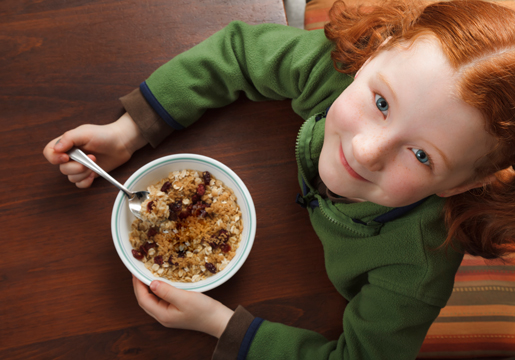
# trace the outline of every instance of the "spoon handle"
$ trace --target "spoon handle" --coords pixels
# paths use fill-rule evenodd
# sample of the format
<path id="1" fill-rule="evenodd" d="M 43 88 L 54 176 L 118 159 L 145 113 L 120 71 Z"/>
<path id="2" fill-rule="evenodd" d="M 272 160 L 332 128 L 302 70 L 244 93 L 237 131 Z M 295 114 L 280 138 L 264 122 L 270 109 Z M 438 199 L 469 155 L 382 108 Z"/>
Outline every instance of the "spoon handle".
<path id="1" fill-rule="evenodd" d="M 112 177 L 97 164 L 93 161 L 83 152 L 75 147 L 70 150 L 67 153 L 70 157 L 72 159 L 94 171 L 96 173 L 104 178 L 114 185 L 120 190 L 124 192 L 130 199 L 136 195 L 130 191 L 116 180 Z"/>

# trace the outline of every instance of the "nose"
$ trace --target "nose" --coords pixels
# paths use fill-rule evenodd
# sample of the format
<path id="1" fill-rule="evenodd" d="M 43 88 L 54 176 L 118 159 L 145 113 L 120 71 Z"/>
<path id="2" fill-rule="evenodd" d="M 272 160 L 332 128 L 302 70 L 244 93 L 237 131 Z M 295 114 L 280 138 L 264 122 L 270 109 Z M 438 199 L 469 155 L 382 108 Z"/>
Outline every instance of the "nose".
<path id="1" fill-rule="evenodd" d="M 353 151 L 354 157 L 359 164 L 370 171 L 376 172 L 382 170 L 387 162 L 388 158 L 392 152 L 393 145 L 393 140 L 389 138 L 387 134 L 376 134 L 371 133 L 367 134 L 360 134 L 355 136 L 352 141 Z"/>

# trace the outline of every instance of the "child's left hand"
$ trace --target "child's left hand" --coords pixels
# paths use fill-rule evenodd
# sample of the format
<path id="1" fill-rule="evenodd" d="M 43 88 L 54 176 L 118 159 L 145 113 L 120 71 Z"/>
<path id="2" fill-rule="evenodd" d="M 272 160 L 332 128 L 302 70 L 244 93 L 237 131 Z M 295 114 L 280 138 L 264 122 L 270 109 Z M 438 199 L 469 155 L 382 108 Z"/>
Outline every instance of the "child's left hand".
<path id="1" fill-rule="evenodd" d="M 224 305 L 208 296 L 201 293 L 194 292 L 178 289 L 164 282 L 154 280 L 150 285 L 151 294 L 146 285 L 133 276 L 133 284 L 136 297 L 140 306 L 151 316 L 164 326 L 174 328 L 194 330 L 204 332 L 218 338 L 221 336 L 234 312 Z"/>

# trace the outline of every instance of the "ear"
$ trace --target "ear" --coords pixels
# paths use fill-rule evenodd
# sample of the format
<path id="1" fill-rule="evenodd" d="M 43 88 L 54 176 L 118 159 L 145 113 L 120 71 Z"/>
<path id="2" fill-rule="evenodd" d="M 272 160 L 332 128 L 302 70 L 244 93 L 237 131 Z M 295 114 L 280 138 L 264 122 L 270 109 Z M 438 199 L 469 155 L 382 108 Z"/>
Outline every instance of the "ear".
<path id="1" fill-rule="evenodd" d="M 436 194 L 437 196 L 442 197 L 448 197 L 460 194 L 475 188 L 481 187 L 485 185 L 489 184 L 495 180 L 496 180 L 496 178 L 495 174 L 492 174 L 480 180 L 470 183 L 463 184 Z"/>

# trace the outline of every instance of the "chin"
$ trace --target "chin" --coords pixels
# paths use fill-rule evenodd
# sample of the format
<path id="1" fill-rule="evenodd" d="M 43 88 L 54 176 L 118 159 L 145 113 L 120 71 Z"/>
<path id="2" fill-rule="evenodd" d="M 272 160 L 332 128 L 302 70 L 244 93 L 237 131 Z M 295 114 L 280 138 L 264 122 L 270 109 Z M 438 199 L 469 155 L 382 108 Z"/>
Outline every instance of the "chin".
<path id="1" fill-rule="evenodd" d="M 341 188 L 343 184 L 341 180 L 337 180 L 343 178 L 333 169 L 329 167 L 326 168 L 319 166 L 319 175 L 321 179 L 327 188 L 333 193 L 343 197 L 350 198 Z"/>

